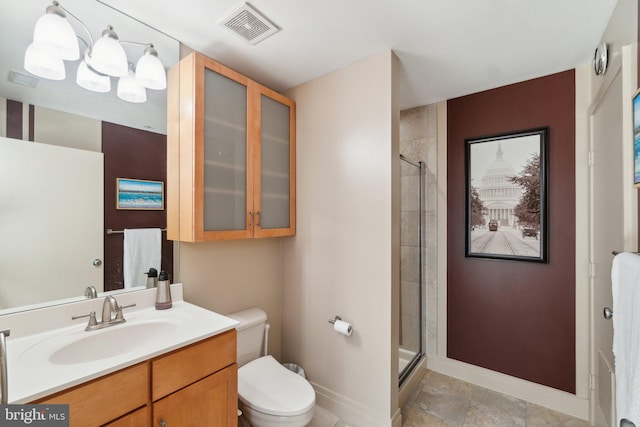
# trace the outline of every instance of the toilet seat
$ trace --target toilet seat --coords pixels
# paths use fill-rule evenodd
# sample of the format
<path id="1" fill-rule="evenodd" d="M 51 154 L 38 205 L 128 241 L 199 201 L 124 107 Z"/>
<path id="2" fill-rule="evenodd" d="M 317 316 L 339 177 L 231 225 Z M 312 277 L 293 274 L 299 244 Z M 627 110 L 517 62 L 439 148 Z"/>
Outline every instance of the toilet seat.
<path id="1" fill-rule="evenodd" d="M 238 369 L 238 396 L 242 403 L 256 411 L 271 415 L 286 417 L 296 416 L 312 410 L 315 404 L 315 393 L 311 385 L 301 376 L 285 368 L 271 356 L 265 356 L 254 360 Z"/>

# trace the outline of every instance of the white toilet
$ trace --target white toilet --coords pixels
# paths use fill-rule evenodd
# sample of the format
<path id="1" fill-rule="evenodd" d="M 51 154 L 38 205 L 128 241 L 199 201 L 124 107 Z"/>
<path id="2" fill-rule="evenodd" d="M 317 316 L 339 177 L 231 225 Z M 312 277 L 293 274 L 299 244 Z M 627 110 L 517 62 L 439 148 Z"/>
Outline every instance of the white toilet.
<path id="1" fill-rule="evenodd" d="M 258 307 L 245 310 L 227 315 L 241 323 L 237 327 L 238 391 L 240 407 L 246 420 L 254 427 L 304 427 L 310 422 L 314 414 L 315 392 L 310 384 L 306 379 L 284 367 L 267 353 L 269 326 L 266 322 L 266 313 Z"/>

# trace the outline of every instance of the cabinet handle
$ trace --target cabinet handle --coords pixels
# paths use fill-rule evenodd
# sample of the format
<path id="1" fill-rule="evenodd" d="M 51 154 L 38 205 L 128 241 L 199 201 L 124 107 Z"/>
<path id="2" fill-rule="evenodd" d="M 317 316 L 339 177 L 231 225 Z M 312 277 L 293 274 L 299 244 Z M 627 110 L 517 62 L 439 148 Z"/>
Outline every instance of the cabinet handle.
<path id="1" fill-rule="evenodd" d="M 159 420 L 160 427 L 166 427 L 167 425 L 166 421 L 164 419 L 160 419 L 160 422 Z"/>
<path id="2" fill-rule="evenodd" d="M 257 227 L 261 227 L 261 223 L 260 225 L 261 219 L 261 211 L 257 211 L 256 214 L 257 218 L 256 225 Z"/>

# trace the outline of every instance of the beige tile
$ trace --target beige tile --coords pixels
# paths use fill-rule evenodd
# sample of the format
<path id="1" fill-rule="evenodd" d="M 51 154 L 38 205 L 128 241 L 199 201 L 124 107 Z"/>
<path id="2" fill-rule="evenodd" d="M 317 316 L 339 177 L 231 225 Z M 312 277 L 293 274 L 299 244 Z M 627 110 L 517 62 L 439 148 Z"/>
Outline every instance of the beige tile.
<path id="1" fill-rule="evenodd" d="M 526 420 L 524 416 L 517 416 L 501 411 L 494 411 L 482 405 L 472 402 L 465 416 L 463 427 L 526 427 Z"/>
<path id="2" fill-rule="evenodd" d="M 546 426 L 561 427 L 588 427 L 589 423 L 583 420 L 574 418 L 568 415 L 557 412 L 534 404 L 528 403 L 527 406 L 527 427 L 542 427 Z"/>
<path id="3" fill-rule="evenodd" d="M 425 138 L 428 133 L 427 127 L 428 123 L 428 110 L 426 106 L 422 106 L 411 109 L 400 111 L 400 141 L 405 141 L 420 138 Z"/>
<path id="4" fill-rule="evenodd" d="M 424 411 L 418 407 L 412 407 L 407 411 L 406 416 L 403 413 L 403 418 L 402 427 L 422 427 L 426 426 L 431 427 L 458 427 L 459 424 L 443 419 Z"/>
<path id="5" fill-rule="evenodd" d="M 439 393 L 436 391 L 426 391 L 422 390 L 418 395 L 416 399 L 413 403 L 412 410 L 424 412 L 446 420 L 456 425 L 462 425 L 466 413 L 470 402 L 465 398 L 450 394 Z"/>
<path id="6" fill-rule="evenodd" d="M 460 380 L 447 376 L 432 371 L 428 371 L 423 380 L 422 390 L 440 394 L 444 394 L 459 397 L 466 400 L 470 400 L 474 386 L 470 384 Z"/>
<path id="7" fill-rule="evenodd" d="M 476 414 L 478 423 L 469 425 L 484 425 L 479 422 L 487 419 L 485 415 L 490 414 L 490 419 L 494 419 L 498 422 L 503 422 L 511 426 L 526 426 L 527 407 L 526 402 L 516 398 L 490 390 L 475 386 L 473 386 L 473 390 L 471 394 L 471 404 L 475 409 L 467 416 Z M 504 424 L 495 424 L 499 426 Z"/>

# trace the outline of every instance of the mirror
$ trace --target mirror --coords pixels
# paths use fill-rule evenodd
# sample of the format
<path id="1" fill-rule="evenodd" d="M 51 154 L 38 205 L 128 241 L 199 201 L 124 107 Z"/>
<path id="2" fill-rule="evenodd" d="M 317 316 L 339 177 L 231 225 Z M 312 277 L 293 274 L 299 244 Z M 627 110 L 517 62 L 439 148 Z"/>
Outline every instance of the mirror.
<path id="1" fill-rule="evenodd" d="M 50 4 L 50 0 L 32 0 L 13 4 L 10 11 L 0 16 L 1 35 L 0 40 L 0 77 L 0 114 L 0 136 L 6 136 L 7 113 L 4 99 L 21 102 L 27 118 L 35 116 L 35 128 L 46 129 L 49 134 L 67 135 L 75 143 L 66 145 L 100 154 L 100 134 L 89 136 L 77 131 L 77 120 L 66 120 L 71 117 L 87 118 L 96 123 L 102 121 L 166 135 L 166 91 L 147 90 L 147 102 L 140 104 L 127 103 L 116 96 L 117 78 L 111 78 L 111 91 L 107 93 L 95 93 L 80 87 L 74 82 L 79 61 L 65 61 L 66 79 L 58 81 L 35 78 L 35 87 L 24 86 L 35 77 L 24 69 L 24 54 L 32 39 L 35 24 Z M 61 6 L 82 21 L 91 33 L 95 42 L 107 25 L 112 25 L 121 40 L 153 44 L 166 70 L 179 60 L 179 42 L 110 6 L 108 1 L 82 0 L 60 0 Z M 13 298 L 21 306 L 50 301 L 81 297 L 88 283 L 78 281 L 72 291 L 63 291 L 47 282 L 47 266 L 51 256 L 44 248 L 56 251 L 56 246 L 48 243 L 63 239 L 66 246 L 81 246 L 73 241 L 74 232 L 56 236 L 39 231 L 40 241 L 26 243 L 24 234 L 12 233 L 16 240 L 12 242 L 7 232 L 0 239 L 3 251 L 13 249 L 32 270 L 41 270 L 42 277 L 36 280 L 43 286 L 39 292 L 27 291 Z M 3 302 L 3 295 L 14 294 L 17 287 L 0 276 L 0 314 L 16 308 Z M 55 217 L 59 227 L 32 215 L 28 221 L 32 224 L 47 223 L 48 230 L 68 227 L 70 215 L 48 215 L 47 221 Z M 34 185 L 14 179 L 3 179 L 2 185 L 16 187 L 21 184 L 20 192 L 36 197 Z M 123 44 L 129 61 L 135 64 L 144 51 L 144 46 Z M 101 214 L 100 219 L 88 234 L 101 241 L 97 245 L 101 247 L 105 232 Z M 67 17 L 80 39 L 88 40 L 87 30 L 72 17 Z M 46 114 L 38 114 L 39 110 L 51 112 L 45 125 L 37 123 Z M 25 119 L 23 139 L 28 139 L 29 123 Z M 51 180 L 39 170 L 37 182 Z M 50 207 L 42 207 L 33 211 L 51 212 Z M 35 114 L 28 115 L 29 105 L 34 105 Z M 103 189 L 98 187 L 99 199 L 103 199 Z M 9 162 L 18 160 L 4 156 L 3 161 Z M 21 217 L 13 215 L 11 220 L 13 224 Z M 79 40 L 81 52 L 85 50 L 85 44 Z M 6 205 L 0 208 L 0 214 L 6 213 Z M 66 278 L 72 280 L 74 275 L 70 271 Z M 77 150 L 57 147 L 58 151 Z M 39 134 L 36 130 L 34 140 L 38 142 Z M 0 221 L 8 221 L 7 217 L 0 216 Z M 51 173 L 62 168 L 53 167 Z M 77 261 L 87 263 L 85 259 Z"/>

